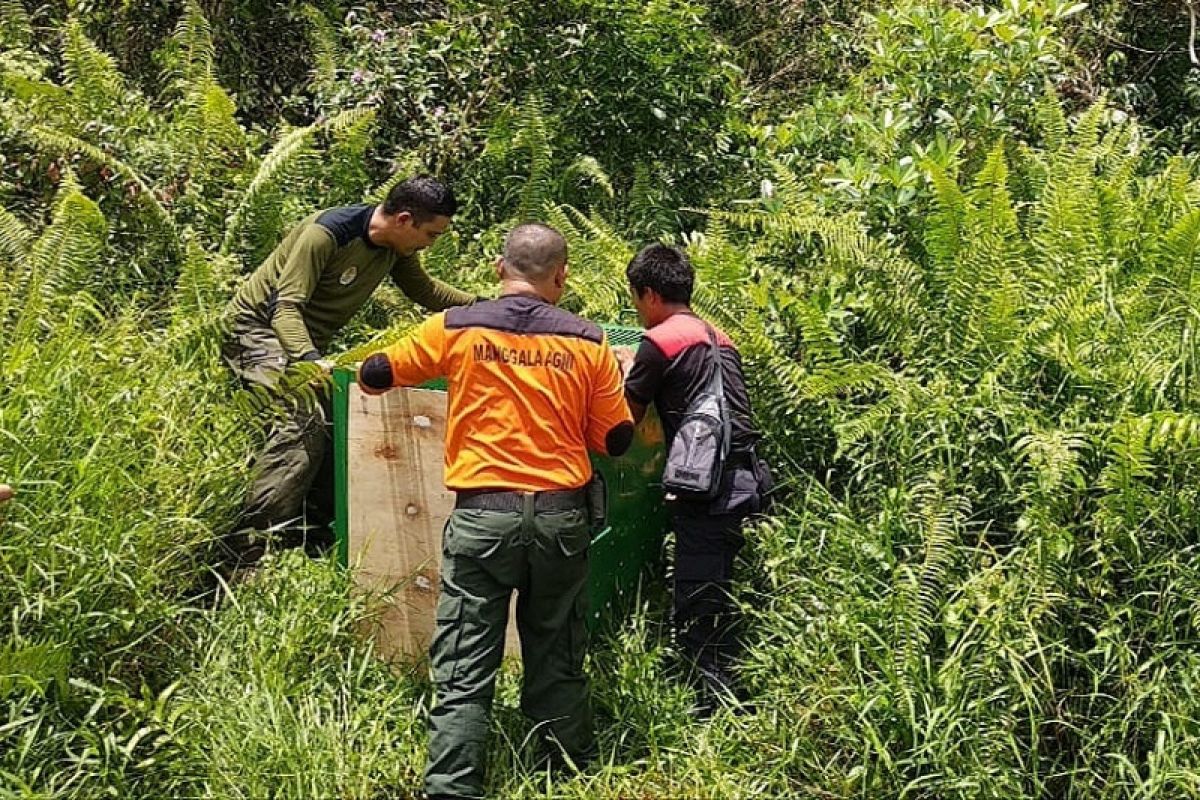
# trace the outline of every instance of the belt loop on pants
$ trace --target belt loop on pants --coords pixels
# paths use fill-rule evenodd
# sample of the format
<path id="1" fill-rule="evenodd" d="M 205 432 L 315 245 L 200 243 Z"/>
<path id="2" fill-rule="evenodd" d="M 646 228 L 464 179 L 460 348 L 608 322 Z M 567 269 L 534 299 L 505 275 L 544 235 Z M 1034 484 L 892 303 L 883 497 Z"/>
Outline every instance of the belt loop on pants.
<path id="1" fill-rule="evenodd" d="M 526 492 L 522 494 L 522 539 L 523 543 L 527 544 L 532 543 L 535 529 L 534 522 L 536 494 L 532 492 Z"/>

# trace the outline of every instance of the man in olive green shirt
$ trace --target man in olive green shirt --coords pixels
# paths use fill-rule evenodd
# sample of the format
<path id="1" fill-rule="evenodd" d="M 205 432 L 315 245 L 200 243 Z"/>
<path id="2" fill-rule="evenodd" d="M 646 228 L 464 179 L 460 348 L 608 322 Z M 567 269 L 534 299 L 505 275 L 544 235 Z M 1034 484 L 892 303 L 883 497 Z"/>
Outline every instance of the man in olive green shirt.
<path id="1" fill-rule="evenodd" d="M 473 302 L 475 297 L 434 279 L 421 268 L 417 252 L 431 245 L 447 228 L 458 206 L 451 190 L 436 179 L 422 176 L 406 180 L 393 187 L 383 204 L 339 207 L 317 212 L 299 223 L 237 291 L 227 310 L 232 330 L 223 347 L 222 356 L 244 385 L 273 388 L 288 365 L 298 361 L 321 361 L 333 337 L 353 316 L 387 275 L 410 299 L 432 312 Z M 243 508 L 240 530 L 226 542 L 229 558 L 252 562 L 262 549 L 252 532 L 291 526 L 303 516 L 305 500 L 310 494 L 326 520 L 331 519 L 332 485 L 330 470 L 322 468 L 330 448 L 328 397 L 323 392 L 317 405 L 289 398 L 285 414 L 277 420 L 256 463 L 256 475 Z"/>

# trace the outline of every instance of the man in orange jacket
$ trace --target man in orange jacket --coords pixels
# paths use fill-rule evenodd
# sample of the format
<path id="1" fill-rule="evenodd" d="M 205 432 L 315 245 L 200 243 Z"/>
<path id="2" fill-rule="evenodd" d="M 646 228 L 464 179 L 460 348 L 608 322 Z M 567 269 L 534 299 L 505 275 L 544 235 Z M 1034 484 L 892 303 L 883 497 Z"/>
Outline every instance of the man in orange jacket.
<path id="1" fill-rule="evenodd" d="M 521 707 L 556 749 L 578 766 L 595 755 L 587 680 L 584 674 L 587 558 L 591 538 L 585 488 L 593 474 L 587 450 L 619 456 L 629 448 L 634 432 L 618 366 L 601 328 L 556 307 L 567 279 L 567 244 L 558 232 L 542 224 L 526 224 L 510 232 L 497 270 L 502 286 L 500 297 L 434 315 L 398 344 L 364 360 L 357 378 L 364 391 L 375 393 L 444 376 L 449 380 L 444 484 L 456 493 L 456 505 L 444 531 L 441 589 L 430 652 L 438 700 L 433 710 L 425 785 L 429 798 L 483 798 L 485 749 L 496 676 L 502 658 L 510 597 L 517 590 L 517 619 L 524 668 Z"/>

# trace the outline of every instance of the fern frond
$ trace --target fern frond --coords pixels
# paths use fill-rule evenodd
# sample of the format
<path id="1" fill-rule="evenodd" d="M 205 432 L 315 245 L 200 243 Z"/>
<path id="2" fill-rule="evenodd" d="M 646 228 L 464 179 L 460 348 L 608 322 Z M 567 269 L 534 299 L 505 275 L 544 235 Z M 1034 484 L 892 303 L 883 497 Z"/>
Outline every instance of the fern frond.
<path id="1" fill-rule="evenodd" d="M 919 564 L 909 565 L 901 573 L 897 594 L 899 605 L 897 612 L 898 631 L 896 653 L 897 670 L 908 683 L 924 659 L 930 639 L 930 632 L 940 616 L 942 599 L 954 566 L 960 559 L 960 532 L 970 508 L 969 502 L 961 496 L 947 496 L 934 479 L 916 487 L 917 519 L 922 534 L 923 556 Z"/>
<path id="2" fill-rule="evenodd" d="M 634 166 L 632 183 L 626 199 L 626 203 L 629 213 L 629 219 L 652 220 L 656 218 L 658 209 L 655 199 L 656 184 L 647 165 L 640 163 Z"/>
<path id="3" fill-rule="evenodd" d="M 333 82 L 336 78 L 338 54 L 339 50 L 335 30 L 323 12 L 314 6 L 306 3 L 299 9 L 307 24 L 306 32 L 312 49 L 314 81 Z"/>
<path id="4" fill-rule="evenodd" d="M 393 187 L 407 178 L 424 172 L 424 167 L 419 153 L 410 151 L 404 153 L 394 164 L 393 172 L 382 183 L 366 192 L 363 197 L 363 202 L 376 203 L 382 203 Z"/>
<path id="5" fill-rule="evenodd" d="M 1159 466 L 1155 454 L 1182 453 L 1200 448 L 1200 415 L 1192 413 L 1162 411 L 1144 415 L 1125 417 L 1110 428 L 1107 444 L 1112 460 L 1101 475 L 1101 485 L 1113 492 L 1129 491 L 1134 482 L 1151 478 Z"/>
<path id="6" fill-rule="evenodd" d="M 862 265 L 869 261 L 872 250 L 872 246 L 857 217 L 853 215 L 830 217 L 814 211 L 795 212 L 787 210 L 777 211 L 756 211 L 696 210 L 712 219 L 719 220 L 741 229 L 758 233 L 777 241 L 797 240 L 807 241 L 815 236 L 820 238 L 825 246 L 830 258 L 844 266 Z"/>
<path id="7" fill-rule="evenodd" d="M 1090 163 L 1095 161 L 1097 157 L 1106 116 L 1107 106 L 1104 98 L 1100 98 L 1089 107 L 1078 119 L 1071 141 L 1072 158 L 1081 159 Z"/>
<path id="8" fill-rule="evenodd" d="M 195 88 L 213 82 L 216 51 L 209 22 L 197 0 L 185 0 L 183 10 L 172 37 L 176 51 L 172 60 L 171 68 L 185 96 L 195 90 Z"/>
<path id="9" fill-rule="evenodd" d="M 32 43 L 33 37 L 33 28 L 31 18 L 23 3 L 18 0 L 0 0 L 0 43 L 9 48 L 26 47 Z"/>
<path id="10" fill-rule="evenodd" d="M 546 112 L 541 98 L 533 97 L 524 104 L 519 113 L 519 126 L 515 145 L 524 149 L 529 157 L 529 174 L 522 188 L 517 215 L 517 222 L 536 221 L 542 217 L 544 210 L 552 198 L 551 176 L 552 162 L 552 152 Z"/>
<path id="11" fill-rule="evenodd" d="M 881 343 L 910 358 L 922 347 L 921 343 L 927 336 L 931 318 L 940 304 L 931 297 L 925 272 L 916 263 L 884 247 L 878 247 L 878 254 L 873 260 L 877 267 L 871 283 L 875 290 L 869 292 L 869 303 L 862 313 L 863 320 L 876 334 Z"/>
<path id="12" fill-rule="evenodd" d="M 611 199 L 614 195 L 614 189 L 607 173 L 597 160 L 590 156 L 581 156 L 564 170 L 561 181 L 564 185 L 576 180 L 580 182 L 588 180 L 598 187 Z"/>
<path id="13" fill-rule="evenodd" d="M 946 283 L 963 245 L 969 203 L 965 194 L 954 180 L 936 162 L 928 161 L 924 165 L 933 189 L 934 213 L 930 215 L 925 234 L 926 248 L 934 260 L 936 274 L 943 276 L 940 283 Z"/>
<path id="14" fill-rule="evenodd" d="M 1189 160 L 1181 156 L 1177 155 L 1168 159 L 1161 171 L 1147 179 L 1141 189 L 1140 193 L 1152 207 L 1159 209 L 1159 215 L 1167 219 L 1174 219 L 1188 211 L 1200 202 L 1200 191 L 1195 187 L 1200 187 L 1200 181 L 1192 183 L 1192 170 Z"/>
<path id="15" fill-rule="evenodd" d="M 1114 424 L 1108 434 L 1107 444 L 1112 460 L 1102 471 L 1099 482 L 1103 488 L 1118 494 L 1132 489 L 1135 482 L 1152 476 L 1156 465 L 1149 448 L 1149 433 L 1154 428 L 1150 417 L 1127 417 Z"/>
<path id="16" fill-rule="evenodd" d="M 870 391 L 885 390 L 893 384 L 895 379 L 895 375 L 882 366 L 869 362 L 847 363 L 837 368 L 829 368 L 807 375 L 802 383 L 802 398 L 809 400 L 825 400 Z"/>
<path id="17" fill-rule="evenodd" d="M 1151 423 L 1148 433 L 1148 445 L 1153 451 L 1195 449 L 1200 447 L 1200 415 L 1191 413 L 1171 412 L 1157 412 L 1151 416 Z"/>
<path id="18" fill-rule="evenodd" d="M 804 350 L 804 357 L 814 371 L 846 366 L 848 363 L 842 349 L 839 335 L 833 328 L 823 311 L 808 301 L 798 297 L 795 302 L 788 305 L 788 311 L 793 314 L 799 327 Z"/>
<path id="19" fill-rule="evenodd" d="M 1079 456 L 1090 446 L 1090 438 L 1079 432 L 1052 429 L 1029 432 L 1019 439 L 1013 448 L 1018 460 L 1028 465 L 1037 477 L 1038 489 L 1046 495 L 1051 495 L 1063 489 L 1076 489 L 1084 487 L 1085 477 Z"/>
<path id="20" fill-rule="evenodd" d="M 1019 332 L 1016 317 L 1021 307 L 1022 293 L 1019 283 L 1024 271 L 1020 266 L 1025 252 L 1007 184 L 1008 172 L 1003 141 L 990 151 L 970 193 L 963 228 L 967 241 L 956 257 L 946 295 L 948 302 L 943 313 L 949 337 L 947 344 L 966 354 L 979 351 L 985 360 L 1002 353 Z"/>
<path id="21" fill-rule="evenodd" d="M 102 118 L 108 113 L 121 113 L 125 110 L 128 98 L 124 79 L 113 58 L 95 45 L 86 35 L 78 20 L 72 19 L 66 24 L 63 57 L 63 70 L 66 85 L 77 100 L 87 110 L 92 118 Z"/>
<path id="22" fill-rule="evenodd" d="M 69 170 L 65 174 L 55 204 L 51 222 L 32 244 L 29 256 L 24 262 L 29 265 L 27 273 L 18 277 L 14 299 L 24 301 L 12 334 L 12 342 L 33 344 L 40 340 L 35 332 L 38 327 L 52 324 L 45 314 L 53 306 L 73 303 L 78 294 L 85 294 L 90 283 L 87 279 L 104 244 L 107 230 L 107 224 L 97 205 L 82 194 L 73 173 Z"/>
<path id="23" fill-rule="evenodd" d="M 145 205 L 160 228 L 169 235 L 169 243 L 173 246 L 179 245 L 173 217 L 161 204 L 150 187 L 134 169 L 124 161 L 92 144 L 69 134 L 38 124 L 18 127 L 19 133 L 37 147 L 58 155 L 77 154 L 96 163 L 110 168 L 135 186 L 138 200 Z"/>
<path id="24" fill-rule="evenodd" d="M 787 351 L 767 328 L 761 305 L 751 305 L 748 297 L 740 303 L 723 291 L 716 291 L 702 283 L 696 286 L 692 302 L 693 307 L 724 330 L 738 343 L 748 379 L 753 381 L 763 404 L 758 407 L 758 412 L 782 420 L 794 420 L 811 410 L 811 403 L 807 382 L 809 375 L 795 355 Z M 768 273 L 752 297 L 759 303 L 774 293 L 774 281 Z"/>
<path id="25" fill-rule="evenodd" d="M 287 177 L 301 167 L 300 161 L 315 156 L 314 138 L 323 131 L 336 135 L 362 121 L 364 117 L 373 116 L 374 111 L 364 108 L 356 108 L 341 112 L 328 120 L 292 130 L 280 139 L 262 161 L 256 173 L 244 193 L 238 205 L 231 215 L 219 251 L 223 255 L 229 255 L 243 233 L 247 222 L 265 197 Z"/>
<path id="26" fill-rule="evenodd" d="M 370 178 L 366 169 L 368 149 L 372 143 L 377 114 L 373 112 L 364 115 L 335 133 L 327 148 L 327 159 L 330 165 L 322 177 L 322 183 L 331 204 L 352 203 L 369 188 Z"/>
<path id="27" fill-rule="evenodd" d="M 1040 195 L 1049 178 L 1049 163 L 1044 153 L 1031 147 L 1025 142 L 1015 141 L 1013 151 L 1013 169 L 1018 176 L 1027 193 L 1037 196 Z"/>
<path id="28" fill-rule="evenodd" d="M 899 393 L 893 393 L 856 416 L 838 423 L 833 427 L 838 442 L 835 457 L 842 458 L 861 440 L 872 435 L 877 436 L 885 431 L 897 415 L 901 413 L 906 405 L 905 400 Z"/>
<path id="29" fill-rule="evenodd" d="M 187 86 L 185 96 L 177 105 L 171 140 L 177 142 L 188 176 L 203 183 L 204 177 L 223 167 L 245 147 L 246 135 L 236 118 L 236 107 L 232 99 L 216 81 L 208 78 Z"/>
<path id="30" fill-rule="evenodd" d="M 797 171 L 777 160 L 773 159 L 771 163 L 772 173 L 774 180 L 774 195 L 777 200 L 782 203 L 784 208 L 794 211 L 803 210 L 808 194 L 807 190 Z"/>
<path id="31" fill-rule="evenodd" d="M 58 295 L 70 294 L 83 284 L 95 258 L 103 246 L 107 230 L 107 223 L 97 204 L 84 195 L 72 172 L 68 171 L 65 175 L 54 209 L 50 226 L 44 231 L 32 247 L 31 258 L 34 270 L 39 274 L 40 289 L 46 300 Z"/>
<path id="32" fill-rule="evenodd" d="M 1197 276 L 1200 271 L 1200 209 L 1195 209 L 1184 215 L 1174 223 L 1171 227 L 1155 244 L 1155 261 L 1160 275 L 1168 276 L 1172 283 L 1185 295 L 1191 295 L 1191 290 L 1197 285 Z"/>
<path id="33" fill-rule="evenodd" d="M 171 307 L 176 320 L 207 320 L 217 315 L 224 307 L 223 285 L 226 280 L 236 273 L 231 259 L 210 255 L 201 245 L 192 231 L 188 230 L 184 232 L 182 260 L 175 286 L 175 302 Z"/>
<path id="34" fill-rule="evenodd" d="M 972 197 L 972 203 L 982 216 L 982 228 L 1002 236 L 1015 236 L 1017 232 L 1017 218 L 1012 203 L 1012 198 L 1007 185 L 1009 175 L 1004 143 L 1001 139 L 990 151 L 981 170 L 976 177 Z"/>
<path id="35" fill-rule="evenodd" d="M 1108 311 L 1107 306 L 1095 297 L 1098 285 L 1098 280 L 1085 280 L 1062 288 L 1026 327 L 1021 336 L 1022 347 L 1031 347 L 1057 360 L 1072 371 L 1086 372 L 1076 356 L 1076 348 L 1079 343 L 1087 340 Z"/>
<path id="36" fill-rule="evenodd" d="M 1097 117 L 1084 115 L 1092 120 L 1089 133 L 1072 137 L 1071 145 L 1049 163 L 1049 176 L 1032 214 L 1035 224 L 1031 239 L 1031 248 L 1036 252 L 1035 273 L 1048 286 L 1070 285 L 1075 281 L 1093 279 L 1110 263 L 1105 250 L 1102 226 L 1103 217 L 1096 185 L 1096 139 L 1099 121 Z"/>
<path id="37" fill-rule="evenodd" d="M 1200 325 L 1200 208 L 1182 216 L 1154 245 L 1154 262 L 1156 269 L 1151 273 L 1147 286 L 1147 296 L 1158 302 L 1146 330 L 1171 330 L 1173 334 L 1170 350 L 1174 361 L 1167 384 L 1160 390 L 1165 394 L 1179 394 L 1186 398 L 1200 382 L 1200 349 L 1196 340 Z"/>
<path id="38" fill-rule="evenodd" d="M 32 233 L 15 215 L 0 206 L 0 330 L 5 326 L 10 310 L 17 307 L 23 294 L 22 286 L 26 281 L 25 271 L 28 267 L 30 252 L 34 238 Z"/>
<path id="39" fill-rule="evenodd" d="M 41 103 L 47 106 L 55 106 L 62 108 L 66 104 L 71 102 L 71 95 L 67 89 L 47 81 L 34 79 L 27 76 L 11 72 L 0 73 L 0 84 L 7 93 L 18 100 L 28 103 Z"/>
<path id="40" fill-rule="evenodd" d="M 568 284 L 568 301 L 584 315 L 598 319 L 616 319 L 627 297 L 624 269 L 632 255 L 632 250 L 603 219 L 597 216 L 588 216 L 572 206 L 551 204 L 546 210 L 544 217 L 548 223 L 561 232 L 567 240 L 570 254 L 571 278 Z"/>
<path id="41" fill-rule="evenodd" d="M 598 243 L 610 260 L 623 266 L 633 257 L 633 250 L 610 224 L 597 215 L 587 215 L 572 206 L 564 204 L 556 207 L 564 215 L 556 218 L 571 230 L 591 241 Z"/>
<path id="42" fill-rule="evenodd" d="M 765 306 L 765 297 L 758 297 L 760 284 L 755 273 L 756 258 L 745 248 L 739 247 L 726 236 L 721 223 L 716 220 L 709 225 L 705 234 L 695 234 L 690 242 L 689 251 L 694 268 L 696 284 L 706 287 L 709 291 L 725 298 L 731 313 L 752 313 L 750 306 Z"/>
<path id="43" fill-rule="evenodd" d="M 0 207 L 0 256 L 14 261 L 27 256 L 34 238 L 32 232 L 14 215 L 6 209 Z"/>
<path id="44" fill-rule="evenodd" d="M 1035 117 L 1046 149 L 1052 152 L 1057 152 L 1066 144 L 1069 131 L 1068 122 L 1056 90 L 1052 84 L 1047 81 L 1044 87 L 1043 94 L 1035 104 Z"/>

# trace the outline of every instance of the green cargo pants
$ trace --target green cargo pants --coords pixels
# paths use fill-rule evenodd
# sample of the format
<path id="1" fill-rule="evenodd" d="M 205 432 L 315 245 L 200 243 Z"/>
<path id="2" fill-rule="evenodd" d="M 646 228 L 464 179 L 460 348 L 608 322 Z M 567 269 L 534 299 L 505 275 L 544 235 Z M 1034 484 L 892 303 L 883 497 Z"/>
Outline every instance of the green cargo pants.
<path id="1" fill-rule="evenodd" d="M 437 700 L 431 714 L 429 749 L 424 788 L 430 797 L 483 798 L 487 738 L 497 672 L 502 660 L 511 592 L 518 591 L 517 620 L 524 671 L 520 705 L 554 753 L 564 754 L 579 766 L 595 755 L 588 682 L 582 667 L 586 648 L 587 552 L 591 536 L 585 510 L 534 512 L 530 497 L 523 512 L 455 509 L 444 528 L 442 578 L 431 657 Z"/>
<path id="2" fill-rule="evenodd" d="M 332 516 L 332 471 L 326 463 L 331 447 L 329 398 L 327 392 L 318 392 L 318 403 L 307 402 L 302 398 L 285 398 L 279 416 L 274 418 L 264 449 L 257 455 L 254 466 L 255 477 L 246 497 L 241 514 L 241 526 L 257 530 L 291 524 L 302 516 L 306 499 L 317 483 L 330 485 L 315 500 Z M 245 388 L 261 387 L 273 390 L 288 364 L 286 352 L 272 329 L 251 323 L 236 321 L 222 348 L 223 359 Z M 328 481 L 317 478 L 327 472 Z"/>

